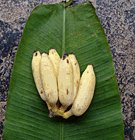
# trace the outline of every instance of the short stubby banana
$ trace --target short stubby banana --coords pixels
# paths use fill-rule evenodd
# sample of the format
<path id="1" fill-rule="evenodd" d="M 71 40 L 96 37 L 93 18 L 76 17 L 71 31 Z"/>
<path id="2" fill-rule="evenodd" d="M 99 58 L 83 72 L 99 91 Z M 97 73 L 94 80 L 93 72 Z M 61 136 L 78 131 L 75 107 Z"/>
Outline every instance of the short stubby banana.
<path id="1" fill-rule="evenodd" d="M 42 99 L 42 100 L 46 101 L 45 95 L 44 92 L 43 87 L 41 82 L 40 69 L 41 55 L 39 51 L 38 51 L 34 53 L 33 52 L 32 65 L 32 70 L 35 83 L 40 96 Z"/>
<path id="2" fill-rule="evenodd" d="M 50 49 L 49 52 L 49 57 L 53 64 L 56 76 L 58 75 L 58 69 L 60 61 L 60 57 L 56 50 L 54 49 Z"/>
<path id="3" fill-rule="evenodd" d="M 74 89 L 73 96 L 73 100 L 74 100 L 77 94 L 80 80 L 80 69 L 79 64 L 74 54 L 69 54 L 69 56 L 73 69 L 74 85 Z"/>
<path id="4" fill-rule="evenodd" d="M 53 108 L 56 104 L 58 100 L 58 94 L 57 83 L 56 76 L 54 70 L 53 65 L 48 55 L 49 54 L 43 53 L 42 55 L 41 62 L 41 66 L 40 64 L 41 70 L 41 78 L 43 86 L 43 88 L 45 91 L 45 96 L 47 101 L 50 105 Z"/>
<path id="5" fill-rule="evenodd" d="M 71 108 L 71 109 L 63 114 L 63 117 L 67 119 L 68 118 L 73 115 L 77 116 L 81 116 L 88 108 L 92 100 L 94 92 L 96 80 L 94 71 L 92 65 L 88 65 L 86 69 L 83 73 L 80 81 L 78 94 L 77 95 Z"/>
<path id="6" fill-rule="evenodd" d="M 72 65 L 70 60 L 68 56 L 66 55 L 64 55 L 62 59 L 60 61 L 59 67 L 58 78 L 58 82 L 59 96 L 59 100 L 62 105 L 61 109 L 63 110 L 63 111 L 67 109 L 67 107 L 71 105 L 73 102 L 73 91 L 74 93 L 73 89 L 74 91 L 73 86 L 74 88 L 73 83 L 73 74 Z"/>

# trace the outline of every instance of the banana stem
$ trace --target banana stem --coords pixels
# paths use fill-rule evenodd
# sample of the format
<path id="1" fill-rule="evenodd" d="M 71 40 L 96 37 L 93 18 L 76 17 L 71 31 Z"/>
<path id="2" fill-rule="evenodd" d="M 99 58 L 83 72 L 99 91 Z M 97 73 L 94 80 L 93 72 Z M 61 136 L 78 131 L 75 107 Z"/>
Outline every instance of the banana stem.
<path id="1" fill-rule="evenodd" d="M 67 108 L 66 106 L 62 106 L 59 108 L 59 112 L 64 113 Z"/>
<path id="2" fill-rule="evenodd" d="M 55 116 L 63 116 L 64 112 L 67 108 L 68 107 L 61 106 L 59 109 L 56 105 L 52 110 L 52 112 L 53 112 Z"/>
<path id="3" fill-rule="evenodd" d="M 68 111 L 63 114 L 63 118 L 67 119 L 73 115 L 72 111 L 70 110 Z"/>
<path id="4" fill-rule="evenodd" d="M 73 0 L 68 0 L 70 1 L 64 0 L 64 6 L 67 7 L 73 3 Z"/>
<path id="5" fill-rule="evenodd" d="M 52 112 L 54 112 L 54 113 L 58 111 L 58 106 L 56 104 L 53 108 L 52 106 Z"/>
<path id="6" fill-rule="evenodd" d="M 58 106 L 56 106 L 58 105 L 54 106 L 51 110 L 54 116 L 63 116 L 63 112 L 60 112 Z"/>

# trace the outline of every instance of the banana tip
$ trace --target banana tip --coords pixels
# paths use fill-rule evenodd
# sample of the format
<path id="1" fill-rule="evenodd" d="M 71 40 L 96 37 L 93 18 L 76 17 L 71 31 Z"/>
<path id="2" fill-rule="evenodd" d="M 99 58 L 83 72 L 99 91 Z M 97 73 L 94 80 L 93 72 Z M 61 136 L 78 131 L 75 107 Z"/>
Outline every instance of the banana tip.
<path id="1" fill-rule="evenodd" d="M 65 52 L 62 58 L 63 60 L 67 58 L 66 57 L 69 55 L 66 53 Z"/>
<path id="2" fill-rule="evenodd" d="M 33 56 L 37 56 L 41 53 L 38 51 L 34 51 L 33 54 Z"/>
<path id="3" fill-rule="evenodd" d="M 87 68 L 92 69 L 93 69 L 93 66 L 89 64 L 87 67 Z"/>

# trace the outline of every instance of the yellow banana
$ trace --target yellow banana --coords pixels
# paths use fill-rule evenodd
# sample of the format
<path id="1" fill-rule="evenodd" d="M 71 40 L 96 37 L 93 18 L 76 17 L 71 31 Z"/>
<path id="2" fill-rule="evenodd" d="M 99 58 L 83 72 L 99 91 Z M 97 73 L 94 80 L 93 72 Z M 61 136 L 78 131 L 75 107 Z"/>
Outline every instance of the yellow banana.
<path id="1" fill-rule="evenodd" d="M 49 105 L 46 101 L 46 99 L 44 91 L 41 80 L 40 69 L 41 55 L 39 51 L 38 51 L 34 53 L 33 52 L 32 65 L 32 70 L 35 83 L 40 96 L 42 100 L 44 100 L 47 104 L 49 110 L 50 110 L 50 106 Z"/>
<path id="2" fill-rule="evenodd" d="M 57 77 L 58 74 L 58 68 L 60 61 L 60 57 L 56 50 L 54 49 L 50 49 L 49 52 L 49 57 L 53 64 L 54 68 L 54 70 Z"/>
<path id="3" fill-rule="evenodd" d="M 49 57 L 46 53 L 44 53 L 42 54 L 41 63 L 41 78 L 43 86 L 43 88 L 45 92 L 46 100 L 52 108 L 55 107 L 58 100 L 58 96 L 57 83 L 56 76 L 54 70 L 53 65 Z"/>
<path id="4" fill-rule="evenodd" d="M 73 105 L 70 110 L 66 112 L 63 114 L 63 118 L 67 119 L 68 118 L 73 115 L 77 116 L 81 116 L 88 108 L 92 100 L 94 92 L 96 80 L 94 72 L 92 65 L 88 65 L 86 69 L 83 73 L 80 81 L 78 94 L 77 95 L 74 101 Z"/>
<path id="5" fill-rule="evenodd" d="M 54 49 L 50 49 L 49 52 L 49 57 L 53 65 L 53 66 L 55 72 L 56 78 L 57 80 L 58 74 L 58 70 L 60 61 L 60 57 L 56 50 Z M 55 114 L 55 116 L 58 109 L 57 105 L 56 107 L 53 108 L 52 111 L 55 112 L 53 115 Z M 58 80 L 57 83 L 58 85 Z"/>
<path id="6" fill-rule="evenodd" d="M 67 107 L 71 105 L 73 102 L 73 91 L 74 93 L 73 88 L 73 74 L 72 65 L 70 60 L 68 56 L 66 55 L 64 55 L 62 59 L 61 58 L 59 66 L 58 81 L 59 96 L 59 100 L 62 105 L 60 109 L 63 113 L 67 108 Z"/>
<path id="7" fill-rule="evenodd" d="M 74 54 L 69 54 L 69 56 L 73 69 L 74 85 L 74 89 L 73 96 L 73 100 L 74 100 L 77 94 L 80 80 L 80 68 L 77 60 Z"/>
<path id="8" fill-rule="evenodd" d="M 41 55 L 39 51 L 38 51 L 34 53 L 33 52 L 32 64 L 32 68 L 34 80 L 38 91 L 41 98 L 45 101 L 45 95 L 43 94 L 44 92 L 41 81 L 40 72 L 40 67 Z"/>

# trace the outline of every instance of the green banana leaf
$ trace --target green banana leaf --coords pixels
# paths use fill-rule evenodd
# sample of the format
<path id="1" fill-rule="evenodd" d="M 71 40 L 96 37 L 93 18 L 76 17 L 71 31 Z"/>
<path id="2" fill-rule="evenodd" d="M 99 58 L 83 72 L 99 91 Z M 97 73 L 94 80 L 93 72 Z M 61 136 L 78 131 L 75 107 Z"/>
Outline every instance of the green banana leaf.
<path id="1" fill-rule="evenodd" d="M 10 82 L 9 94 L 8 99 L 4 129 L 4 140 L 123 140 L 124 138 L 123 124 L 121 112 L 120 98 L 119 96 L 117 82 L 115 76 L 114 68 L 111 55 L 110 50 L 105 34 L 97 16 L 96 15 L 94 7 L 89 3 L 84 3 L 73 6 L 66 6 L 62 3 L 59 4 L 41 5 L 35 8 L 31 14 L 26 24 L 24 31 L 18 50 Z M 69 53 L 73 52 L 76 56 L 80 65 L 81 73 L 82 73 L 88 64 L 92 64 L 95 70 L 97 82 L 93 101 L 85 114 L 79 117 L 72 117 L 67 120 L 60 118 L 49 118 L 46 104 L 40 98 L 34 83 L 32 74 L 31 65 L 32 55 L 34 51 L 38 50 L 42 52 L 48 52 L 50 48 L 55 48 L 61 57 L 65 52 Z"/>

